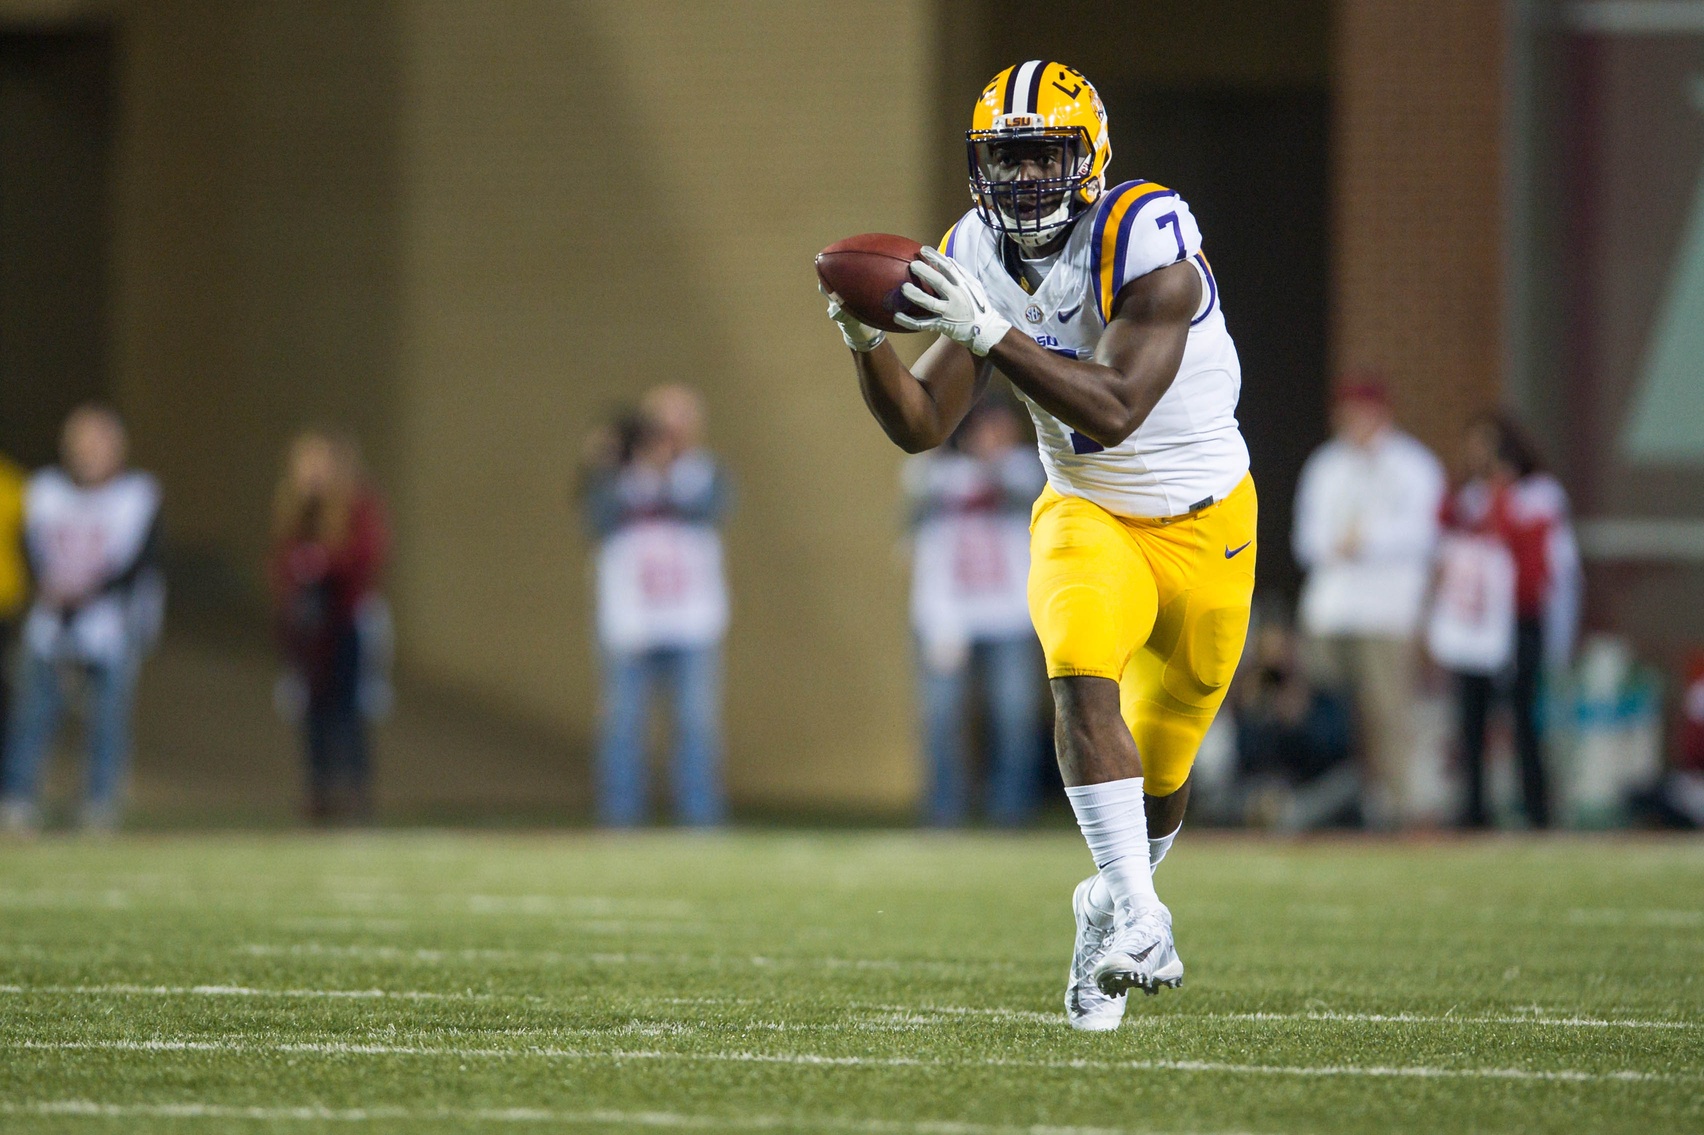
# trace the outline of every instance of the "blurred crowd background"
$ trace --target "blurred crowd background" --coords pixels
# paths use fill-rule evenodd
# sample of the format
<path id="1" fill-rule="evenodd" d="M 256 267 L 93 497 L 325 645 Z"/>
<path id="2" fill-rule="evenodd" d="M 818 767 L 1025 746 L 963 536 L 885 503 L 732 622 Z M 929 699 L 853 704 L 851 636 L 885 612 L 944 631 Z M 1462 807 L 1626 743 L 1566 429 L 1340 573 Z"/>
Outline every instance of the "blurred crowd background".
<path id="1" fill-rule="evenodd" d="M 1022 605 L 1027 509 L 1041 477 L 1023 413 L 997 388 L 942 452 L 905 459 L 868 420 L 812 280 L 811 255 L 849 233 L 890 230 L 931 241 L 966 209 L 962 132 L 980 85 L 1013 60 L 1066 59 L 1096 81 L 1111 115 L 1114 180 L 1144 176 L 1178 188 L 1199 216 L 1245 371 L 1241 417 L 1261 491 L 1258 616 L 1233 694 L 1196 767 L 1200 819 L 1273 828 L 1700 824 L 1704 809 L 1704 4 L 1627 0 L 1156 0 L 1128 3 L 896 0 L 593 3 L 569 0 L 0 0 L 0 625 L 8 661 L 3 820 L 12 829 L 242 823 L 888 821 L 1025 825 L 1056 811 L 1044 677 Z"/>

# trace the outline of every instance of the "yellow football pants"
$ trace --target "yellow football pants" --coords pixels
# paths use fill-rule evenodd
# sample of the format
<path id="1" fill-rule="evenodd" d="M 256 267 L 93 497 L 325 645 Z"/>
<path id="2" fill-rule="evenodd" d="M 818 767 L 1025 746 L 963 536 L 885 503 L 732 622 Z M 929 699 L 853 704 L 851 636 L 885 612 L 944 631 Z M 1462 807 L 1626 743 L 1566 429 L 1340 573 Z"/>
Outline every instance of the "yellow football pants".
<path id="1" fill-rule="evenodd" d="M 1247 477 L 1223 500 L 1187 516 L 1166 520 L 1121 518 L 1088 501 L 1045 489 L 1032 510 L 1028 606 L 1045 653 L 1049 678 L 1082 675 L 1118 681 L 1122 714 L 1136 742 L 1148 795 L 1167 796 L 1184 784 L 1201 741 L 1219 708 L 1240 659 L 1248 629 L 1254 580 L 1257 498 L 1252 477 Z"/>

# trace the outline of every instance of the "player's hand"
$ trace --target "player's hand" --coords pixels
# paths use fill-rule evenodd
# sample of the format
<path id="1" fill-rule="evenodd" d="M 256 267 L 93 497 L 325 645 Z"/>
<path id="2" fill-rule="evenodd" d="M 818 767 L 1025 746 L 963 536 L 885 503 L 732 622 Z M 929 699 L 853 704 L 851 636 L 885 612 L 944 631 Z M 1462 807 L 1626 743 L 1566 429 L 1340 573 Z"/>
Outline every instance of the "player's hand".
<path id="1" fill-rule="evenodd" d="M 826 313 L 839 327 L 847 346 L 856 353 L 867 353 L 885 341 L 886 332 L 863 323 L 844 306 L 839 296 L 829 291 L 819 282 L 818 289 L 830 302 Z"/>
<path id="2" fill-rule="evenodd" d="M 965 346 L 978 356 L 985 356 L 1014 326 L 995 311 L 980 281 L 965 273 L 956 263 L 934 248 L 924 245 L 910 267 L 913 276 L 933 290 L 935 295 L 910 282 L 903 285 L 902 293 L 915 305 L 936 314 L 931 317 L 915 318 L 903 313 L 895 315 L 895 322 L 912 330 L 933 331 Z"/>

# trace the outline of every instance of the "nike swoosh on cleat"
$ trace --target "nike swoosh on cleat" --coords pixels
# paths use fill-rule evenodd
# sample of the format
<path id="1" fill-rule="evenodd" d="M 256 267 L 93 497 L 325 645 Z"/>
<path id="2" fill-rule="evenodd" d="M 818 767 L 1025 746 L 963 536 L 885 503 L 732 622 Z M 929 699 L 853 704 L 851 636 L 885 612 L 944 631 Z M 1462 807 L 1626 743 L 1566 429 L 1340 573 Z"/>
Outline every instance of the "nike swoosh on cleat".
<path id="1" fill-rule="evenodd" d="M 1156 948 L 1158 943 L 1153 943 L 1139 953 L 1132 956 L 1132 960 L 1139 963 L 1145 959 Z"/>
<path id="2" fill-rule="evenodd" d="M 1080 311 L 1083 305 L 1080 303 L 1071 309 L 1059 311 L 1057 317 L 1058 322 L 1062 324 L 1067 323 Z"/>
<path id="3" fill-rule="evenodd" d="M 1232 558 L 1248 547 L 1252 544 L 1252 539 L 1234 549 L 1226 548 L 1224 554 L 1226 559 Z"/>

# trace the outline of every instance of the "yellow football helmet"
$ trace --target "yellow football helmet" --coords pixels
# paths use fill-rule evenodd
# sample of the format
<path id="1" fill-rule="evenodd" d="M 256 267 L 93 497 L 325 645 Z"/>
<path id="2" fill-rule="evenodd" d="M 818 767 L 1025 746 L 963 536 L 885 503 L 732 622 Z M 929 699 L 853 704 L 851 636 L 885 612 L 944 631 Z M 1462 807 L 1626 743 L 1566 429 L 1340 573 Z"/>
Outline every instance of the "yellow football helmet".
<path id="1" fill-rule="evenodd" d="M 1047 244 L 1101 197 L 1110 150 L 1105 109 L 1097 92 L 1080 71 L 1055 61 L 1033 60 L 1004 69 L 987 85 L 975 106 L 967 141 L 971 192 L 982 220 L 1022 247 L 1033 248 Z"/>

